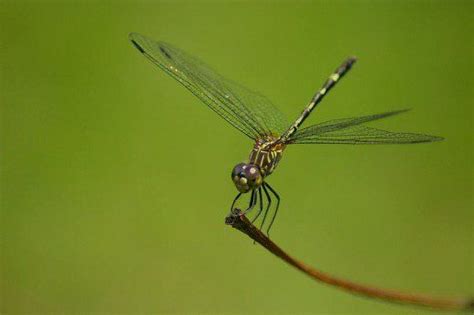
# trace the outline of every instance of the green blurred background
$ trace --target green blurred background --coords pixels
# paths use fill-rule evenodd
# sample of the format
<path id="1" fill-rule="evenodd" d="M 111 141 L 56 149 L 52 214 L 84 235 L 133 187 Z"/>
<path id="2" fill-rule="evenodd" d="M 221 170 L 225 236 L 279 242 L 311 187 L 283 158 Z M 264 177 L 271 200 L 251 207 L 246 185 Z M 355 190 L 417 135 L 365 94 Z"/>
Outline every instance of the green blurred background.
<path id="1" fill-rule="evenodd" d="M 235 164 L 247 158 L 252 143 L 138 53 L 126 39 L 131 31 L 169 42 L 201 58 L 224 75 L 266 94 L 293 120 L 330 73 L 347 55 L 358 55 L 359 63 L 324 101 L 307 123 L 413 107 L 412 112 L 374 124 L 383 128 L 445 136 L 447 141 L 434 144 L 378 146 L 304 145 L 290 147 L 270 182 L 283 198 L 280 212 L 271 237 L 290 253 L 319 268 L 339 276 L 379 286 L 438 295 L 473 295 L 473 114 L 473 1 L 451 1 L 225 2 L 82 2 L 0 1 L 1 78 L 1 312 L 9 314 L 32 313 L 141 313 L 264 313 L 429 314 L 426 310 L 398 306 L 356 297 L 314 282 L 269 254 L 223 223 L 236 191 L 228 175 Z"/>

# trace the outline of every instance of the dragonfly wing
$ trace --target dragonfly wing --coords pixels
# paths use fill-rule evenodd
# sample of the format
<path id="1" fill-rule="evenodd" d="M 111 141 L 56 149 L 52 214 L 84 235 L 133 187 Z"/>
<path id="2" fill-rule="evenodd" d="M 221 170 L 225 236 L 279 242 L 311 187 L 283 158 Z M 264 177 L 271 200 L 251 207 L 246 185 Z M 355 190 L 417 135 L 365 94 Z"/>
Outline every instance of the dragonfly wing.
<path id="1" fill-rule="evenodd" d="M 300 130 L 289 140 L 289 143 L 300 144 L 407 144 L 414 143 L 431 142 L 443 140 L 443 138 L 439 137 L 413 133 L 393 132 L 365 126 L 363 124 L 367 122 L 384 118 L 405 112 L 407 110 L 401 110 L 366 116 L 351 118 L 333 120 L 310 126 Z"/>
<path id="2" fill-rule="evenodd" d="M 252 139 L 260 138 L 270 134 L 280 134 L 288 125 L 284 117 L 278 109 L 265 97 L 221 76 L 199 60 L 176 48 L 169 44 L 162 42 L 158 42 L 136 33 L 131 33 L 129 37 L 131 41 L 138 50 L 154 63 L 188 89 L 209 107 L 237 129 Z"/>

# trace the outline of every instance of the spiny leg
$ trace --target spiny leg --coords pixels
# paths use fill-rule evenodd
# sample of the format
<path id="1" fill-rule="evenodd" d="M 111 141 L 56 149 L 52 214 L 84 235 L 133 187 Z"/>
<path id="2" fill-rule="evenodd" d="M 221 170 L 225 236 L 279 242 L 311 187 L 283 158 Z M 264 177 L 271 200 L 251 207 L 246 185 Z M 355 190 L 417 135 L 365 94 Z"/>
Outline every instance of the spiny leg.
<path id="1" fill-rule="evenodd" d="M 260 226 L 260 230 L 262 230 L 264 224 L 269 210 L 272 202 L 271 197 L 267 190 L 265 181 L 262 185 L 264 193 L 265 193 L 268 203 L 266 209 Z"/>
<path id="2" fill-rule="evenodd" d="M 271 221 L 268 227 L 266 233 L 267 231 L 267 236 L 269 236 L 269 232 L 273 224 L 278 212 L 280 203 L 280 198 L 278 194 L 270 185 L 266 184 L 266 185 L 268 188 L 274 195 L 277 199 L 277 203 L 275 211 Z"/>
<path id="3" fill-rule="evenodd" d="M 321 102 L 324 97 L 335 85 L 351 68 L 356 61 L 356 57 L 351 57 L 346 60 L 337 68 L 333 74 L 331 74 L 322 87 L 313 97 L 310 102 L 297 119 L 279 139 L 278 142 L 282 143 L 286 143 L 302 124 L 316 106 Z"/>
<path id="4" fill-rule="evenodd" d="M 259 200 L 259 210 L 258 212 L 254 218 L 251 222 L 253 224 L 258 218 L 262 212 L 263 210 L 263 203 L 262 192 L 262 188 L 260 187 L 258 188 Z"/>
<path id="5" fill-rule="evenodd" d="M 263 210 L 263 200 L 262 193 L 262 189 L 261 185 L 258 189 L 259 205 L 259 210 L 255 217 L 254 218 L 251 222 L 253 224 L 258 218 L 262 212 Z M 254 246 L 256 243 L 255 239 L 253 242 Z"/>
<path id="6" fill-rule="evenodd" d="M 234 206 L 238 199 L 241 197 L 242 193 L 237 193 L 239 194 L 235 197 L 231 206 L 231 213 L 234 209 Z"/>
<path id="7" fill-rule="evenodd" d="M 251 194 L 250 203 L 249 201 L 249 206 L 244 212 L 244 214 L 246 214 L 252 210 L 255 206 L 257 202 L 258 197 L 254 189 Z"/>

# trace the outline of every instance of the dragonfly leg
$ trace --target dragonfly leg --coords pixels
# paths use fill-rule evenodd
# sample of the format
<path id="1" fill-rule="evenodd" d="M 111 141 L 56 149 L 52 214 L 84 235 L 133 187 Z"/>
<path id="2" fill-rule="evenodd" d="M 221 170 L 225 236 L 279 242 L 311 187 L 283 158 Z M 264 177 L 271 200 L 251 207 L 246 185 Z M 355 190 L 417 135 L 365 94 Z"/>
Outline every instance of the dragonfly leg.
<path id="1" fill-rule="evenodd" d="M 265 193 L 268 203 L 266 208 L 264 214 L 260 227 L 260 229 L 261 231 L 264 224 L 269 210 L 271 206 L 271 201 L 272 203 L 271 197 L 266 187 L 266 184 L 265 181 L 262 185 L 264 193 Z"/>
<path id="2" fill-rule="evenodd" d="M 232 204 L 231 207 L 231 213 L 234 209 L 234 206 L 238 199 L 241 197 L 242 193 L 239 193 L 234 199 Z"/>
<path id="3" fill-rule="evenodd" d="M 263 210 L 263 203 L 262 192 L 262 188 L 260 187 L 258 188 L 259 200 L 259 208 L 258 212 L 254 218 L 252 219 L 251 223 L 254 223 L 258 218 L 261 214 Z"/>
<path id="4" fill-rule="evenodd" d="M 278 212 L 280 203 L 280 198 L 278 194 L 270 185 L 266 184 L 266 185 L 268 188 L 273 194 L 276 197 L 277 201 L 276 207 L 271 221 L 266 231 L 267 232 L 267 236 L 269 236 L 269 232 L 273 224 Z"/>
<path id="5" fill-rule="evenodd" d="M 254 208 L 257 203 L 258 196 L 255 190 L 253 190 L 251 194 L 250 202 L 249 203 L 249 207 L 245 210 L 243 214 L 247 214 L 249 212 Z"/>

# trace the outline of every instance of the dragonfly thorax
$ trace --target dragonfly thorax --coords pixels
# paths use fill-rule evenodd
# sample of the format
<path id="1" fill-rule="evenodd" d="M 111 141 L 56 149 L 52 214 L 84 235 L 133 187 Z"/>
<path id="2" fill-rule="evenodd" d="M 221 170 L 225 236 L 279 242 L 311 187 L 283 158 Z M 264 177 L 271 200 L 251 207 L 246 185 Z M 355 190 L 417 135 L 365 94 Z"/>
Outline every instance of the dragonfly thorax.
<path id="1" fill-rule="evenodd" d="M 249 163 L 256 165 L 260 168 L 263 177 L 270 175 L 276 167 L 282 156 L 282 153 L 286 145 L 281 143 L 277 143 L 277 138 L 272 136 L 268 136 L 267 138 L 258 139 L 255 144 L 250 154 L 249 159 Z"/>
<path id="2" fill-rule="evenodd" d="M 244 163 L 238 163 L 234 168 L 231 175 L 233 181 L 238 191 L 242 193 L 246 193 L 259 187 L 263 182 L 263 177 L 259 167 L 257 165 Z"/>

